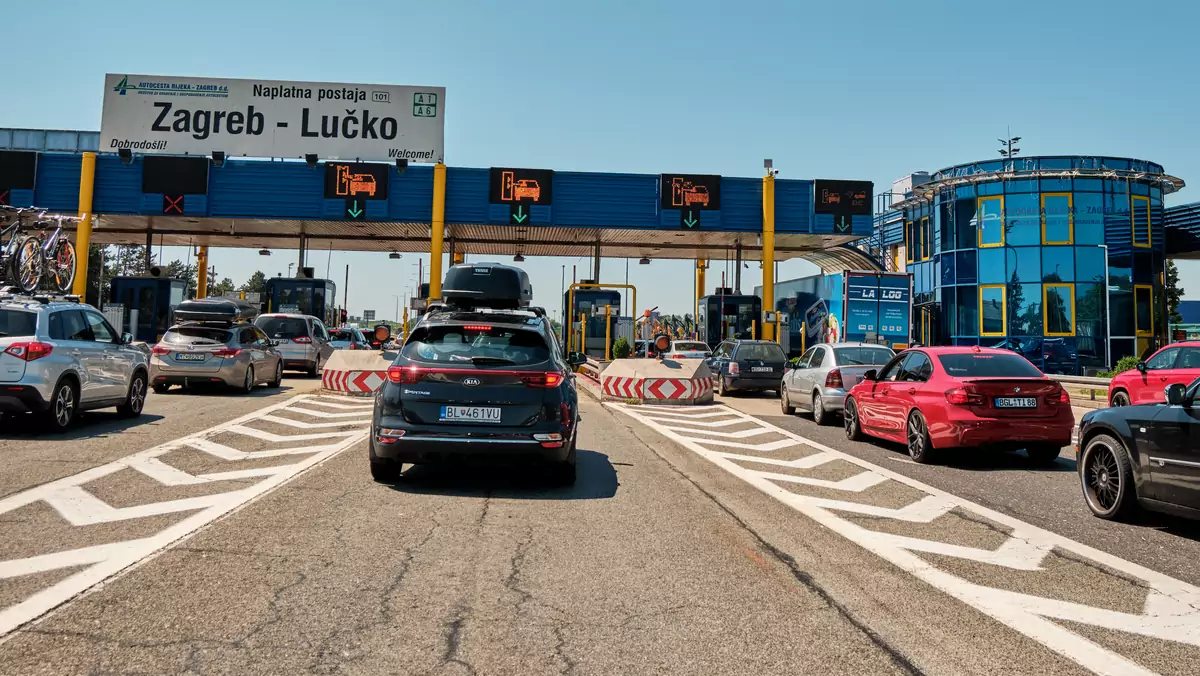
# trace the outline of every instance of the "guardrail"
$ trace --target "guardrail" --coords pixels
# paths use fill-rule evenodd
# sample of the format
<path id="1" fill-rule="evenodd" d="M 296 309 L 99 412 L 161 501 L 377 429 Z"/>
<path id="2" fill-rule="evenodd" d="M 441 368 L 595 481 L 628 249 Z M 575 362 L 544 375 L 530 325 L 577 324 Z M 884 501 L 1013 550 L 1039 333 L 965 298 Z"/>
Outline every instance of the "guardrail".
<path id="1" fill-rule="evenodd" d="M 1049 377 L 1065 385 L 1077 385 L 1076 392 L 1067 391 L 1074 397 L 1086 395 L 1090 401 L 1098 401 L 1097 392 L 1101 393 L 1099 399 L 1107 405 L 1107 395 L 1111 382 L 1111 378 L 1089 377 L 1065 375 L 1050 375 Z"/>

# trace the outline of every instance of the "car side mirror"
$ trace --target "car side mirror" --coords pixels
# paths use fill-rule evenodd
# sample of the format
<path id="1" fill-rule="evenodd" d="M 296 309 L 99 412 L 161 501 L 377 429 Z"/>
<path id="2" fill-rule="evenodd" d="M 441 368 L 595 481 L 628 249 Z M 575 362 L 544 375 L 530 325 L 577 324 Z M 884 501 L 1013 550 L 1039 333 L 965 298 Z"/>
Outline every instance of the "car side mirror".
<path id="1" fill-rule="evenodd" d="M 587 358 L 584 354 L 576 352 L 571 352 L 568 356 L 568 364 L 573 367 L 581 366 L 587 363 Z"/>
<path id="2" fill-rule="evenodd" d="M 878 374 L 877 369 L 871 369 L 866 371 L 863 375 L 863 381 L 871 381 L 873 382 L 877 380 Z"/>
<path id="3" fill-rule="evenodd" d="M 1168 386 L 1165 390 L 1165 395 L 1167 403 L 1172 406 L 1184 406 L 1186 398 L 1186 386 L 1180 383 L 1176 383 Z"/>
<path id="4" fill-rule="evenodd" d="M 121 339 L 121 345 L 128 345 L 132 344 L 134 340 L 134 336 L 130 333 L 127 332 L 122 334 Z"/>
<path id="5" fill-rule="evenodd" d="M 1147 366 L 1145 362 L 1139 361 L 1136 366 L 1136 369 L 1140 372 L 1144 374 L 1147 372 Z"/>

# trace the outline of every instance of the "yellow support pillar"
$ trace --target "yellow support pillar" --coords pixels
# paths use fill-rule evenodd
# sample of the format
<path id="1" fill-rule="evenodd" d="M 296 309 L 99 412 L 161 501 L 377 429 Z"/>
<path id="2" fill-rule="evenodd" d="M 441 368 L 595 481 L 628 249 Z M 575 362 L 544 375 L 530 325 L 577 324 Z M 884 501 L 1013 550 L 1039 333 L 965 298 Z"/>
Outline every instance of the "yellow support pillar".
<path id="1" fill-rule="evenodd" d="M 700 310 L 699 299 L 705 295 L 707 260 L 705 259 L 696 260 L 696 297 L 694 305 L 693 325 L 698 327 Z"/>
<path id="2" fill-rule="evenodd" d="M 440 300 L 442 295 L 443 258 L 445 221 L 446 167 L 443 163 L 439 162 L 434 166 L 434 186 L 432 204 L 431 243 L 431 256 L 429 290 L 429 300 Z"/>
<path id="3" fill-rule="evenodd" d="M 763 220 L 762 243 L 763 286 L 762 309 L 773 312 L 775 308 L 774 295 L 775 219 L 775 179 L 773 175 L 768 175 L 763 178 Z M 762 340 L 774 340 L 774 324 L 764 324 Z"/>
<path id="4" fill-rule="evenodd" d="M 86 152 L 82 154 L 81 173 L 78 204 L 78 215 L 80 220 L 77 226 L 75 245 L 76 253 L 76 269 L 72 292 L 81 297 L 86 295 L 89 253 L 93 216 L 92 211 L 96 158 L 96 153 Z M 102 304 L 105 299 L 98 299 Z"/>
<path id="5" fill-rule="evenodd" d="M 197 264 L 198 268 L 196 298 L 202 299 L 207 297 L 208 285 L 208 246 L 200 246 L 197 256 Z"/>
<path id="6" fill-rule="evenodd" d="M 611 306 L 606 304 L 605 309 L 606 330 L 605 335 L 605 361 L 607 362 L 611 361 Z"/>
<path id="7" fill-rule="evenodd" d="M 403 311 L 402 342 L 406 344 L 409 330 L 409 308 L 405 307 Z"/>

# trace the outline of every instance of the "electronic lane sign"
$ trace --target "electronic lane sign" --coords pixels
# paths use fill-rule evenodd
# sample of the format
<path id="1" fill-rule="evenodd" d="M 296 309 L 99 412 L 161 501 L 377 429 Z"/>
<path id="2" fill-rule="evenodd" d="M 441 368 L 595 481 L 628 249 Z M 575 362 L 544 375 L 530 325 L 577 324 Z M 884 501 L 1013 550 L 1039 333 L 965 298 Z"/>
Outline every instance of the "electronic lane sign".
<path id="1" fill-rule="evenodd" d="M 373 200 L 387 200 L 390 165 L 373 163 L 357 163 L 325 162 L 324 198 L 328 199 L 342 199 L 345 203 L 343 217 L 349 220 L 365 220 L 366 202 Z"/>
<path id="2" fill-rule="evenodd" d="M 717 175 L 660 174 L 660 206 L 662 210 L 677 209 L 680 213 L 680 229 L 698 229 L 700 225 L 700 215 L 703 210 L 720 210 L 720 191 L 721 177 Z"/>
<path id="3" fill-rule="evenodd" d="M 208 194 L 209 158 L 148 156 L 143 159 L 142 172 L 142 192 L 148 194 L 159 193 L 163 195 L 161 213 L 165 215 L 184 215 L 184 195 L 204 195 Z"/>
<path id="4" fill-rule="evenodd" d="M 830 214 L 834 216 L 834 230 L 840 233 L 850 233 L 852 225 L 852 217 L 856 215 L 872 215 L 872 200 L 873 183 L 868 181 L 830 180 L 816 179 L 815 186 L 814 213 L 819 214 Z"/>
<path id="5" fill-rule="evenodd" d="M 524 225 L 530 222 L 533 206 L 553 206 L 553 170 L 536 169 L 501 168 L 492 167 L 490 171 L 489 184 L 489 203 L 495 205 L 509 205 L 509 223 L 515 225 Z"/>
<path id="6" fill-rule="evenodd" d="M 34 190 L 37 160 L 37 153 L 18 151 L 0 151 L 0 205 L 12 205 L 13 199 L 12 190 Z"/>

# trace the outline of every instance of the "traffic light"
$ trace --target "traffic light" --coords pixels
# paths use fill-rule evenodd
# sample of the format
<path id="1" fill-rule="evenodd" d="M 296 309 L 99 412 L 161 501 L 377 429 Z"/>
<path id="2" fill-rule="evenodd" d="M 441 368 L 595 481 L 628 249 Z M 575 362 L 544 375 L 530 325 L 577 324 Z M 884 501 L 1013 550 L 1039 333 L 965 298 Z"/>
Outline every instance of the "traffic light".
<path id="1" fill-rule="evenodd" d="M 342 309 L 340 315 L 341 325 L 345 326 L 348 322 L 348 313 L 346 309 Z"/>

